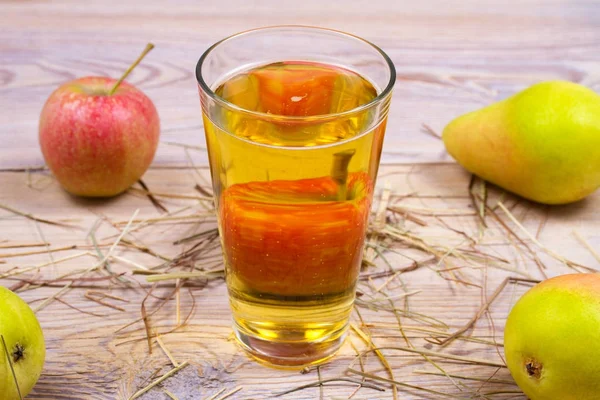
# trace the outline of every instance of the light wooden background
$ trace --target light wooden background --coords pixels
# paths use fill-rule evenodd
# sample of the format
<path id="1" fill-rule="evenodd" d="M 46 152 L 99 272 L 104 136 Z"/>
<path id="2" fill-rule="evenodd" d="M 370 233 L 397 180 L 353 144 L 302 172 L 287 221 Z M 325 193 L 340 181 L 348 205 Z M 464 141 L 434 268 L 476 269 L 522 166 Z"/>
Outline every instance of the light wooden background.
<path id="1" fill-rule="evenodd" d="M 260 26 L 292 23 L 318 25 L 344 30 L 365 37 L 382 47 L 397 65 L 398 80 L 391 112 L 384 162 L 429 162 L 447 160 L 440 143 L 419 131 L 420 124 L 424 122 L 439 130 L 454 116 L 504 97 L 537 81 L 548 79 L 568 79 L 599 89 L 600 8 L 594 0 L 546 0 L 386 1 L 305 0 L 301 1 L 254 1 L 240 0 L 171 2 L 147 1 L 95 1 L 0 1 L 0 111 L 1 140 L 0 167 L 37 165 L 42 163 L 36 136 L 37 118 L 45 100 L 55 87 L 66 80 L 85 75 L 107 75 L 118 77 L 149 40 L 158 45 L 129 79 L 141 87 L 156 103 L 162 119 L 162 140 L 199 144 L 202 140 L 201 121 L 193 71 L 199 56 L 213 42 L 238 31 Z M 156 162 L 173 164 L 185 162 L 180 151 L 163 144 L 159 150 Z"/>
<path id="2" fill-rule="evenodd" d="M 449 225 L 476 237 L 478 226 L 467 195 L 469 176 L 446 155 L 441 141 L 421 131 L 422 122 L 440 131 L 451 118 L 505 97 L 536 82 L 551 79 L 573 80 L 600 91 L 600 3 L 593 0 L 346 1 L 342 0 L 262 1 L 236 0 L 208 1 L 0 1 L 0 202 L 44 218 L 70 219 L 85 231 L 63 229 L 42 224 L 0 210 L 0 246 L 46 240 L 52 249 L 76 243 L 81 249 L 17 257 L 9 256 L 20 249 L 0 249 L 0 271 L 50 262 L 90 248 L 84 234 L 102 214 L 113 221 L 127 221 L 138 207 L 142 218 L 160 215 L 147 199 L 134 192 L 106 201 L 77 200 L 65 194 L 45 171 L 27 170 L 44 165 L 37 141 L 38 115 L 47 96 L 62 82 L 85 75 L 119 76 L 149 40 L 157 46 L 129 78 L 150 96 L 158 108 L 162 124 L 161 143 L 153 166 L 143 179 L 153 191 L 197 195 L 192 186 L 206 182 L 206 153 L 186 150 L 176 144 L 204 146 L 198 96 L 193 71 L 200 54 L 214 41 L 238 31 L 259 26 L 291 23 L 324 26 L 354 33 L 380 45 L 397 65 L 398 79 L 391 108 L 379 185 L 391 187 L 401 205 L 433 208 L 437 214 L 462 214 L 442 217 Z M 60 296 L 64 302 L 105 317 L 85 315 L 56 300 L 37 313 L 47 338 L 48 356 L 44 374 L 30 399 L 103 399 L 128 398 L 156 368 L 168 369 L 168 361 L 155 343 L 152 356 L 148 354 L 141 322 L 118 334 L 114 331 L 139 317 L 143 290 L 114 290 L 130 300 L 120 313 L 84 299 L 85 289 L 73 289 Z M 196 307 L 187 327 L 162 338 L 179 362 L 188 359 L 192 365 L 167 381 L 164 387 L 181 399 L 207 398 L 220 390 L 241 387 L 234 399 L 262 398 L 318 379 L 316 371 L 305 374 L 270 370 L 249 361 L 230 339 L 229 316 L 224 285 L 219 279 L 202 288 L 197 281 L 181 298 L 182 312 L 190 311 L 193 297 Z M 570 206 L 545 207 L 507 196 L 504 201 L 530 232 L 539 231 L 539 241 L 556 252 L 596 269 L 600 263 L 574 235 L 575 231 L 593 248 L 600 249 L 600 193 L 584 201 Z M 411 297 L 411 309 L 446 322 L 452 331 L 464 325 L 477 311 L 486 292 L 488 296 L 509 272 L 473 270 L 469 274 L 479 287 L 450 284 L 429 268 L 421 268 L 402 277 L 410 291 L 421 291 Z M 464 388 L 443 377 L 414 374 L 415 369 L 434 369 L 421 358 L 390 350 L 387 355 L 397 380 L 466 398 L 522 398 L 504 368 L 444 364 L 449 372 L 508 381 L 499 383 L 466 382 Z M 171 257 L 187 247 L 171 245 L 174 240 L 214 225 L 209 218 L 203 222 L 161 224 L 144 231 L 135 239 Z M 502 342 L 502 326 L 511 305 L 527 287 L 513 287 L 505 291 L 491 309 L 491 320 L 481 319 L 472 336 Z M 491 222 L 481 245 L 510 260 L 514 268 L 537 279 L 542 278 L 532 262 L 515 252 L 499 224 Z M 361 310 L 377 346 L 404 345 L 393 313 Z M 493 346 L 461 341 L 444 350 L 426 343 L 423 332 L 408 332 L 416 347 L 503 362 Z M 414 214 L 428 222 L 424 228 L 406 223 L 434 244 L 458 245 L 433 216 Z M 349 398 L 355 387 L 346 385 L 302 390 L 282 398 Z M 341 376 L 355 355 L 349 343 L 333 362 L 321 368 L 322 379 Z M 91 266 L 98 260 L 84 257 L 49 268 L 34 278 L 52 279 L 66 271 Z M 163 332 L 173 327 L 175 306 L 171 301 L 153 319 L 153 325 Z M 60 290 L 61 285 L 22 292 L 22 296 L 34 306 Z M 157 260 L 119 247 L 115 253 L 150 267 Z M 548 276 L 568 272 L 522 235 L 540 254 L 548 266 Z M 353 399 L 393 398 L 389 385 L 383 393 L 362 388 Z M 444 398 L 440 395 L 399 388 L 399 399 Z M 170 211 L 190 204 L 200 211 L 197 201 L 163 199 Z M 386 377 L 376 359 L 370 355 L 366 369 Z M 145 395 L 145 399 L 168 399 L 162 387 Z M 104 223 L 98 236 L 112 236 L 117 231 Z M 407 261 L 390 255 L 395 267 L 405 266 Z M 353 334 L 349 340 L 362 350 L 366 346 Z M 115 265 L 116 270 L 130 271 L 126 265 Z M 499 215 L 516 229 L 503 213 Z"/>

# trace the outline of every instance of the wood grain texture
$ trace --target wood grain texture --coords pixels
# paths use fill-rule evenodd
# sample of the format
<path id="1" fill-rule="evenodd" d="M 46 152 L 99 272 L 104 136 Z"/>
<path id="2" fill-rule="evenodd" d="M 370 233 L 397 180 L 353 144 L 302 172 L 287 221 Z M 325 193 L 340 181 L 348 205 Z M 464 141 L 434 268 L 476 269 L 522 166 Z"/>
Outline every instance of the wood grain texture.
<path id="1" fill-rule="evenodd" d="M 107 281 L 90 281 L 90 287 L 72 288 L 38 313 L 47 339 L 48 355 L 44 373 L 30 399 L 127 399 L 156 371 L 164 372 L 171 368 L 168 359 L 155 342 L 149 355 L 143 323 L 139 321 L 141 303 L 149 286 L 142 277 L 137 280 L 146 287 L 123 288 L 113 282 L 110 293 L 128 299 L 127 303 L 106 299 L 126 310 L 118 312 L 83 297 L 92 286 L 106 285 Z M 191 365 L 142 398 L 147 399 L 167 399 L 164 388 L 182 399 L 206 398 L 224 388 L 228 391 L 242 386 L 232 399 L 264 398 L 300 385 L 317 381 L 316 370 L 306 374 L 268 369 L 249 360 L 232 340 L 225 284 L 221 279 L 207 282 L 193 278 L 181 291 L 181 316 L 191 313 L 188 324 L 176 330 L 176 302 L 171 298 L 160 311 L 150 317 L 151 327 L 161 333 L 163 342 L 177 361 L 189 361 Z M 138 208 L 140 218 L 157 217 L 161 215 L 147 198 L 133 191 L 108 201 L 76 199 L 67 195 L 47 173 L 4 172 L 0 176 L 3 187 L 0 202 L 48 219 L 76 224 L 81 229 L 72 229 L 37 223 L 4 211 L 0 212 L 0 240 L 3 244 L 48 241 L 50 250 L 68 244 L 78 248 L 54 253 L 5 258 L 0 270 L 6 272 L 16 266 L 25 267 L 56 261 L 56 265 L 43 266 L 39 274 L 25 274 L 28 279 L 53 279 L 69 271 L 88 268 L 99 261 L 90 255 L 62 262 L 63 258 L 91 250 L 86 234 L 101 215 L 115 222 L 126 222 Z M 500 226 L 488 217 L 488 227 L 479 248 L 510 261 L 505 267 L 518 272 L 508 272 L 495 268 L 465 270 L 465 279 L 480 287 L 463 285 L 444 280 L 435 270 L 435 264 L 400 275 L 405 288 L 393 281 L 387 294 L 417 293 L 410 296 L 410 311 L 447 323 L 451 332 L 460 328 L 473 316 L 482 303 L 482 292 L 489 296 L 506 275 L 542 278 L 534 263 L 515 249 Z M 434 245 L 463 246 L 460 235 L 452 235 L 437 218 L 423 214 L 434 212 L 450 226 L 476 238 L 478 226 L 467 193 L 469 176 L 455 164 L 385 166 L 380 172 L 379 187 L 388 186 L 395 194 L 391 204 L 409 209 L 428 225 L 423 227 L 405 220 L 406 228 Z M 600 248 L 599 223 L 600 192 L 584 201 L 568 206 L 546 208 L 509 196 L 503 201 L 529 231 L 535 233 L 544 222 L 538 238 L 543 244 L 566 257 L 594 268 L 600 268 L 600 262 L 571 234 L 574 229 L 594 248 Z M 458 388 L 446 377 L 415 374 L 415 370 L 436 370 L 420 356 L 399 351 L 384 350 L 398 381 L 463 398 L 476 393 L 508 392 L 487 397 L 492 399 L 521 398 L 506 369 L 433 359 L 449 373 L 488 379 L 493 376 L 492 382 L 466 381 Z M 173 245 L 174 241 L 214 226 L 214 217 L 196 218 L 190 221 L 160 223 L 131 234 L 130 238 L 164 256 L 173 256 L 188 248 L 189 244 Z M 417 329 L 438 329 L 413 317 L 401 317 L 406 335 L 415 347 L 502 363 L 502 359 L 494 346 L 460 340 L 443 349 L 423 340 L 431 334 Z M 509 285 L 490 309 L 493 326 L 484 316 L 468 334 L 474 338 L 502 342 L 502 328 L 510 307 L 528 286 Z M 358 308 L 377 346 L 407 346 L 392 312 L 374 309 L 362 303 Z M 152 168 L 145 176 L 146 183 L 153 191 L 195 195 L 193 187 L 201 178 L 193 169 Z M 367 349 L 357 335 L 352 333 L 340 354 L 320 371 L 323 379 L 349 375 L 344 372 L 356 357 L 350 342 L 360 349 Z M 33 307 L 59 291 L 68 282 L 60 281 L 46 287 L 19 292 Z M 148 268 L 160 264 L 161 259 L 119 245 L 114 254 Z M 203 208 L 196 200 L 160 199 L 171 212 L 192 205 L 185 215 L 197 215 Z M 409 255 L 422 260 L 422 253 L 399 246 L 400 255 L 388 254 L 388 260 L 396 269 L 410 265 Z M 346 398 L 356 389 L 356 385 L 324 386 L 324 398 Z M 96 234 L 105 253 L 119 231 L 108 224 L 103 224 Z M 384 384 L 385 393 L 363 388 L 352 398 L 365 399 L 392 399 L 390 387 Z M 550 276 L 571 271 L 536 248 L 539 256 L 548 267 L 546 273 Z M 445 398 L 417 390 L 400 388 L 400 399 Z M 319 398 L 319 388 L 311 388 L 281 397 L 293 399 Z M 384 283 L 387 277 L 362 280 L 358 290 L 367 293 Z M 365 369 L 382 377 L 385 373 L 375 357 L 371 355 L 365 360 Z M 153 293 L 158 297 L 173 294 L 173 281 L 164 284 Z M 215 257 L 196 260 L 196 267 L 212 266 L 220 258 L 216 248 Z M 131 273 L 130 265 L 113 260 L 112 267 L 116 273 Z M 363 275 L 388 270 L 386 264 L 380 259 L 376 266 L 363 271 Z M 147 303 L 149 313 L 161 302 L 155 297 Z M 498 199 L 499 191 L 491 188 L 491 204 Z M 8 286 L 18 284 L 14 277 L 1 281 Z M 397 308 L 403 308 L 403 299 L 395 300 Z M 517 229 L 506 217 L 501 217 L 506 223 Z M 353 323 L 361 324 L 355 313 Z M 206 168 L 199 172 L 206 177 Z M 536 246 L 520 234 L 532 246 Z"/>
<path id="2" fill-rule="evenodd" d="M 146 197 L 134 190 L 111 200 L 83 200 L 68 196 L 44 169 L 27 172 L 23 169 L 44 164 L 37 142 L 37 118 L 47 96 L 61 83 L 85 75 L 119 76 L 149 40 L 158 45 L 128 79 L 146 92 L 156 104 L 162 121 L 162 141 L 154 164 L 143 179 L 152 191 L 198 196 L 193 185 L 207 183 L 206 154 L 171 144 L 205 145 L 193 70 L 198 57 L 210 44 L 230 34 L 259 26 L 291 23 L 324 26 L 351 32 L 377 43 L 391 56 L 399 73 L 390 115 L 378 186 L 394 190 L 393 204 L 411 210 L 411 215 L 428 223 L 424 227 L 398 216 L 406 228 L 438 246 L 463 246 L 465 239 L 445 225 L 475 237 L 479 228 L 466 190 L 470 176 L 448 158 L 440 141 L 421 131 L 422 122 L 439 131 L 452 117 L 505 97 L 539 80 L 568 79 L 600 91 L 600 3 L 590 0 L 454 1 L 346 1 L 342 0 L 264 1 L 223 0 L 218 2 L 98 1 L 0 1 L 0 203 L 41 218 L 70 223 L 79 228 L 64 228 L 36 222 L 0 208 L 0 275 L 14 268 L 50 264 L 25 276 L 32 280 L 52 280 L 68 272 L 92 266 L 98 262 L 86 233 L 101 218 L 125 223 L 138 208 L 140 219 L 162 215 Z M 114 283 L 111 292 L 129 302 L 110 301 L 126 311 L 117 311 L 84 297 L 91 286 L 104 285 L 107 281 L 89 281 L 90 287 L 73 287 L 37 313 L 47 338 L 48 355 L 44 374 L 29 399 L 126 399 L 157 374 L 172 368 L 155 341 L 149 354 L 142 322 L 118 330 L 141 317 L 140 306 L 149 284 L 141 277 L 136 277 L 141 286 L 125 289 Z M 167 334 L 175 327 L 176 302 L 172 298 L 149 320 L 177 361 L 191 364 L 142 399 L 167 399 L 164 388 L 182 399 L 201 399 L 242 387 L 231 399 L 261 399 L 318 379 L 315 369 L 306 374 L 268 369 L 248 360 L 231 338 L 230 317 L 224 281 L 189 280 L 181 291 L 181 314 L 191 316 L 187 325 Z M 488 217 L 489 226 L 480 244 L 485 251 L 508 260 L 508 270 L 465 268 L 465 277 L 477 287 L 444 280 L 434 267 L 443 268 L 435 263 L 400 275 L 405 287 L 393 281 L 390 293 L 419 292 L 410 296 L 410 311 L 443 321 L 452 332 L 465 324 L 506 276 L 516 275 L 542 278 L 532 259 L 518 251 L 501 226 Z M 579 263 L 600 269 L 600 261 L 573 236 L 575 231 L 595 249 L 600 249 L 600 192 L 581 202 L 566 206 L 546 207 L 508 196 L 503 200 L 518 220 L 548 248 Z M 506 369 L 433 359 L 451 373 L 493 380 L 488 383 L 417 374 L 415 370 L 436 370 L 420 356 L 393 350 L 384 350 L 398 381 L 465 398 L 481 395 L 494 399 L 523 399 Z M 214 218 L 197 216 L 205 210 L 200 200 L 159 198 L 171 212 L 190 206 L 184 213 L 190 219 L 159 223 L 130 235 L 130 239 L 168 258 L 189 248 L 189 244 L 173 245 L 174 241 L 215 226 Z M 460 340 L 444 349 L 427 342 L 429 326 L 414 315 L 400 318 L 407 337 L 415 347 L 502 363 L 501 354 L 490 344 Z M 510 284 L 490 309 L 490 320 L 484 316 L 470 333 L 473 338 L 502 342 L 502 328 L 510 307 L 528 286 Z M 377 346 L 406 345 L 394 313 L 362 306 L 358 308 Z M 367 348 L 353 332 L 338 356 L 320 370 L 323 379 L 356 376 L 345 372 L 356 356 L 351 343 L 361 350 Z M 356 390 L 356 384 L 309 388 L 281 397 L 290 399 L 347 398 Z M 61 281 L 36 289 L 21 287 L 20 295 L 35 308 L 69 282 Z M 160 258 L 118 245 L 114 255 L 150 268 L 162 262 Z M 518 233 L 547 266 L 548 277 L 571 271 Z M 422 259 L 424 254 L 402 244 L 388 259 L 397 269 L 412 265 L 406 255 Z M 76 249 L 17 256 L 41 248 L 7 248 L 12 245 L 47 241 L 49 250 L 75 245 Z M 104 221 L 97 233 L 103 251 L 107 251 L 119 231 Z M 353 399 L 393 399 L 390 386 L 382 383 L 385 393 L 362 387 Z M 401 399 L 438 399 L 446 396 L 399 387 Z M 365 370 L 386 377 L 385 370 L 372 354 L 365 361 Z M 359 290 L 368 293 L 388 278 L 362 279 Z M 197 268 L 219 262 L 218 248 L 207 258 L 196 260 Z M 131 274 L 131 264 L 112 260 L 115 272 Z M 155 296 L 168 296 L 173 290 L 173 281 L 158 286 Z M 381 259 L 362 276 L 388 270 Z M 0 283 L 13 288 L 21 283 L 10 277 Z M 155 297 L 147 303 L 150 311 L 159 305 Z M 500 199 L 498 190 L 491 189 L 493 201 Z M 503 213 L 497 215 L 519 232 Z"/>
<path id="3" fill-rule="evenodd" d="M 551 79 L 568 79 L 600 90 L 600 7 L 597 2 L 582 0 L 531 0 L 507 2 L 492 0 L 440 1 L 358 1 L 349 3 L 343 0 L 270 1 L 227 0 L 215 2 L 180 1 L 176 2 L 107 1 L 90 4 L 64 0 L 52 1 L 1 2 L 0 20 L 0 167 L 39 165 L 43 163 L 37 142 L 37 121 L 45 100 L 60 83 L 86 75 L 107 75 L 118 77 L 150 40 L 158 46 L 134 72 L 129 80 L 147 93 L 156 104 L 162 121 L 162 142 L 155 161 L 159 164 L 186 163 L 181 151 L 165 143 L 176 142 L 200 145 L 204 142 L 195 79 L 193 73 L 198 58 L 209 45 L 230 34 L 258 26 L 295 23 L 330 27 L 354 33 L 372 41 L 388 52 L 398 69 L 398 79 L 391 110 L 383 162 L 427 162 L 448 160 L 441 144 L 421 131 L 420 126 L 424 122 L 439 130 L 453 117 L 507 96 L 537 81 Z M 198 162 L 207 161 L 198 154 Z"/>

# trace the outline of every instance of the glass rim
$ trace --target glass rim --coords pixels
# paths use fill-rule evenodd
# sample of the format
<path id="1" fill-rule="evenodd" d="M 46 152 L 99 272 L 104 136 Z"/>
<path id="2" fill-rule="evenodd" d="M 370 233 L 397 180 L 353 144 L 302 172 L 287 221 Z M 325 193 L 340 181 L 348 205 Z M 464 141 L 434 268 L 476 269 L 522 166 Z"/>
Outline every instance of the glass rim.
<path id="1" fill-rule="evenodd" d="M 396 80 L 396 69 L 391 59 L 381 48 L 369 41 L 358 36 L 338 30 L 327 28 L 305 25 L 278 25 L 261 27 L 238 32 L 218 41 L 212 45 L 202 54 L 197 63 L 195 72 L 197 82 L 203 92 L 220 105 L 233 111 L 239 112 L 262 119 L 276 119 L 283 122 L 287 121 L 291 122 L 308 121 L 315 122 L 349 116 L 366 110 L 374 106 L 382 101 L 390 95 Z M 259 31 L 278 30 L 276 29 L 295 28 L 332 33 L 362 42 L 368 45 L 377 51 L 385 61 L 390 72 L 390 77 L 388 82 L 381 92 L 374 98 L 371 101 L 348 110 L 336 113 L 320 114 L 312 116 L 288 116 L 249 110 L 231 103 L 215 93 L 208 85 L 203 78 L 201 71 L 204 62 L 210 53 L 218 46 L 228 41 Z"/>

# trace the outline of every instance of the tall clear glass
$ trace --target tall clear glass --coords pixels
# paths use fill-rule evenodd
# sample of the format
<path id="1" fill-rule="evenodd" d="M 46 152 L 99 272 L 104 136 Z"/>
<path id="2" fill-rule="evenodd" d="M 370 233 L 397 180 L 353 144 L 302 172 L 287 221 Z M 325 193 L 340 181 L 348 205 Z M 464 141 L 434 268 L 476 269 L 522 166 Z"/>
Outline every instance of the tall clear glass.
<path id="1" fill-rule="evenodd" d="M 226 273 L 226 278 L 236 337 L 243 348 L 261 362 L 279 367 L 301 367 L 322 362 L 334 355 L 344 340 L 353 303 L 393 85 L 396 77 L 393 63 L 381 49 L 358 37 L 328 29 L 297 26 L 277 26 L 247 31 L 227 38 L 210 47 L 200 58 L 196 70 Z"/>

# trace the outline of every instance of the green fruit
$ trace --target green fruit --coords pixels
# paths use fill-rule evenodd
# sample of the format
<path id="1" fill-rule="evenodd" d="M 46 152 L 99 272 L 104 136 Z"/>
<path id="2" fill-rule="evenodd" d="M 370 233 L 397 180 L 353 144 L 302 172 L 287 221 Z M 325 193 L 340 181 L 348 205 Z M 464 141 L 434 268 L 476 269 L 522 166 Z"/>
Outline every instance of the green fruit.
<path id="1" fill-rule="evenodd" d="M 10 356 L 21 394 L 24 398 L 30 392 L 41 374 L 45 358 L 45 344 L 42 330 L 35 315 L 28 305 L 18 295 L 0 285 L 0 333 L 4 338 L 8 352 Z M 4 346 L 0 339 L 0 400 L 18 400 L 19 396 Z"/>
<path id="2" fill-rule="evenodd" d="M 596 400 L 600 398 L 600 274 L 574 274 L 561 276 L 544 281 L 530 290 L 519 300 L 510 313 L 506 323 L 504 338 L 504 346 L 507 365 L 516 383 L 531 400 Z"/>
<path id="3" fill-rule="evenodd" d="M 579 200 L 590 194 L 600 186 L 600 96 L 588 88 L 570 82 L 552 81 L 537 84 L 511 97 L 477 111 L 460 116 L 447 125 L 443 132 L 443 140 L 448 151 L 463 167 L 484 179 L 533 201 L 550 204 L 562 204 Z"/>

